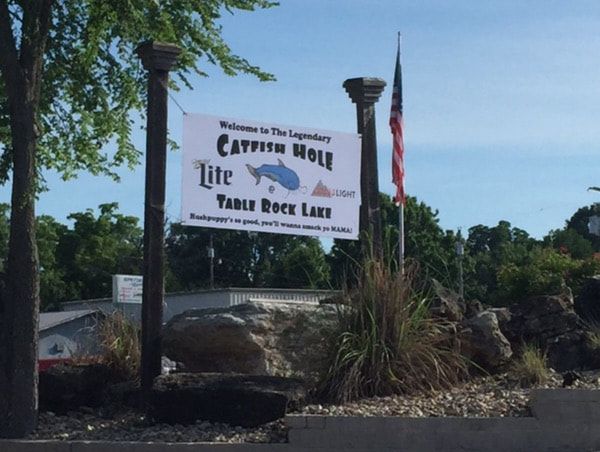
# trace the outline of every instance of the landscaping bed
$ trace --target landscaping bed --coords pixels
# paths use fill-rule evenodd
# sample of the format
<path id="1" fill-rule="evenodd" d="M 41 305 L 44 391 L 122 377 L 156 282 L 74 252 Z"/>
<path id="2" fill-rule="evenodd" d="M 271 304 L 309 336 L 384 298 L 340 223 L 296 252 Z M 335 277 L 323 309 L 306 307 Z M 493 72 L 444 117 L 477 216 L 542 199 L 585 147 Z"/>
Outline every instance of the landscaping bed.
<path id="1" fill-rule="evenodd" d="M 94 410 L 85 408 L 62 416 L 49 412 L 41 413 L 38 428 L 29 439 L 86 440 L 187 442 L 268 443 L 287 442 L 287 427 L 283 419 L 253 428 L 244 428 L 225 424 L 200 421 L 190 425 L 172 425 L 153 422 L 144 415 L 135 411 L 120 411 L 116 413 L 103 413 L 102 408 Z M 531 388 L 522 388 L 515 376 L 506 373 L 493 376 L 479 377 L 451 389 L 385 397 L 375 397 L 340 405 L 308 404 L 297 413 L 339 416 L 394 416 L 417 417 L 489 417 L 530 416 L 528 402 Z M 569 387 L 575 389 L 599 389 L 600 371 L 578 372 L 579 377 Z M 538 388 L 561 388 L 565 382 L 563 375 L 552 371 L 546 384 L 534 386 Z"/>

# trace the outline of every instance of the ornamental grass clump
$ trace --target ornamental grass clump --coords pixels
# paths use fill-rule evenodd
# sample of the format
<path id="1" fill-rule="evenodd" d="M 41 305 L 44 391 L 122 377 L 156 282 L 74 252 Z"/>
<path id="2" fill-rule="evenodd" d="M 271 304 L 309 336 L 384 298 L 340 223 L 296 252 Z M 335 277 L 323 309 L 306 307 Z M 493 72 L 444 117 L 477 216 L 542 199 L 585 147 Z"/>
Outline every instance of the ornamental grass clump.
<path id="1" fill-rule="evenodd" d="M 404 273 L 392 273 L 386 265 L 374 260 L 370 260 L 363 265 L 356 288 L 345 292 L 344 304 L 339 311 L 339 331 L 334 340 L 331 364 L 321 388 L 323 397 L 341 404 L 358 398 L 446 388 L 453 386 L 466 376 L 468 367 L 466 359 L 461 355 L 453 324 L 443 319 L 432 317 L 429 310 L 430 297 L 426 291 L 418 286 L 416 275 L 416 266 L 408 266 Z"/>
<path id="2" fill-rule="evenodd" d="M 126 380 L 133 380 L 137 379 L 139 370 L 141 355 L 139 332 L 135 324 L 130 320 L 120 311 L 115 311 L 104 319 L 100 326 L 99 334 L 102 351 L 101 361 L 109 367 L 110 367 L 116 377 Z"/>
<path id="3" fill-rule="evenodd" d="M 534 344 L 525 344 L 522 349 L 520 357 L 516 361 L 513 366 L 513 371 L 516 377 L 519 379 L 521 386 L 527 387 L 533 385 L 543 384 L 549 379 L 550 373 L 547 364 L 547 360 L 546 353 Z"/>

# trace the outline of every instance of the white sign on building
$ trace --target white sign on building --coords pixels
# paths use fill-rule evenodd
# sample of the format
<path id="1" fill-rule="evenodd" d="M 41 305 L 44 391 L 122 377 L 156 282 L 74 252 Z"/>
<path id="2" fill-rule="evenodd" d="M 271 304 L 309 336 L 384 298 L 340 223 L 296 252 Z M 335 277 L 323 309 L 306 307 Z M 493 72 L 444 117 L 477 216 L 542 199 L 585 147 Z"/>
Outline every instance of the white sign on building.
<path id="1" fill-rule="evenodd" d="M 133 275 L 113 275 L 113 303 L 133 303 L 140 304 L 142 303 L 143 281 L 143 276 Z"/>
<path id="2" fill-rule="evenodd" d="M 361 141 L 359 134 L 354 134 L 194 114 L 184 116 L 182 204 L 182 223 L 186 225 L 241 230 L 352 239 L 358 239 L 359 230 Z"/>

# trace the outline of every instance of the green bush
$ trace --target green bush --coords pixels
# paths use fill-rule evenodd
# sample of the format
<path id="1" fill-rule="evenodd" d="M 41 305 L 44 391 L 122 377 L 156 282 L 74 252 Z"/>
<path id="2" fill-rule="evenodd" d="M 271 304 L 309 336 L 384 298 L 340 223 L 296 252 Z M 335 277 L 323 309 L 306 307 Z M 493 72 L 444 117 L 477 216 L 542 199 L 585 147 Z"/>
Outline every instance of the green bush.
<path id="1" fill-rule="evenodd" d="M 416 279 L 415 267 L 408 268 L 404 274 L 393 274 L 388 267 L 378 262 L 371 260 L 364 264 L 356 286 L 352 291 L 346 291 L 344 297 L 346 306 L 340 309 L 339 333 L 335 339 L 329 371 L 321 387 L 321 394 L 327 399 L 342 403 L 362 397 L 411 392 L 416 390 L 445 388 L 456 384 L 467 372 L 467 362 L 460 353 L 451 324 L 444 320 L 430 316 L 428 306 L 430 300 L 426 293 L 414 286 Z"/>
<path id="2" fill-rule="evenodd" d="M 523 265 L 512 263 L 507 264 L 501 267 L 498 274 L 498 299 L 508 302 L 520 300 L 535 295 L 558 294 L 567 286 L 571 288 L 576 295 L 579 291 L 584 278 L 597 274 L 600 270 L 600 261 L 593 258 L 582 260 L 574 259 L 570 256 L 549 248 L 537 248 L 532 251 L 527 263 Z"/>

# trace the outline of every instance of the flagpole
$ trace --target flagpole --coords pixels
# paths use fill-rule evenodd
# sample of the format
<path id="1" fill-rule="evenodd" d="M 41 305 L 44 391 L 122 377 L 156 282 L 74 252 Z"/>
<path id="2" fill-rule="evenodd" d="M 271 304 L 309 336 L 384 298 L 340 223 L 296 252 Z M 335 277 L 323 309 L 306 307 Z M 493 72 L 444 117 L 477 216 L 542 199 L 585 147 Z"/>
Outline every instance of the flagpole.
<path id="1" fill-rule="evenodd" d="M 398 246 L 399 258 L 399 269 L 401 274 L 405 273 L 404 272 L 404 244 L 405 246 L 404 239 L 404 199 L 399 205 L 399 242 Z M 401 54 L 401 32 L 398 32 L 398 53 L 399 59 Z"/>
<path id="2" fill-rule="evenodd" d="M 404 204 L 400 202 L 399 209 L 399 248 L 398 246 L 399 252 L 399 268 L 401 273 L 404 274 Z"/>

